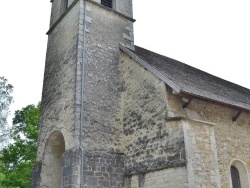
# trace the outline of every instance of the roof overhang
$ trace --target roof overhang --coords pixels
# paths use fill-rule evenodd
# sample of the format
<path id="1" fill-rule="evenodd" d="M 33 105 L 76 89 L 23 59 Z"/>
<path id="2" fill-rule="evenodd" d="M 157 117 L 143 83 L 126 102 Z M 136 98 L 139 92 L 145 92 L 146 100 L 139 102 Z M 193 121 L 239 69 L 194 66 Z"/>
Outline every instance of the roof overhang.
<path id="1" fill-rule="evenodd" d="M 172 93 L 177 95 L 191 97 L 191 98 L 195 98 L 200 100 L 207 101 L 215 103 L 224 105 L 234 109 L 238 112 L 236 114 L 233 118 L 233 120 L 237 119 L 239 115 L 240 115 L 242 111 L 246 111 L 250 112 L 250 108 L 243 107 L 242 105 L 238 104 L 233 104 L 229 99 L 226 101 L 219 100 L 211 97 L 207 97 L 206 95 L 203 95 L 196 93 L 184 90 L 172 81 L 171 78 L 169 78 L 162 74 L 157 70 L 139 57 L 134 53 L 133 52 L 122 45 L 120 44 L 119 46 L 120 50 L 124 52 L 130 57 L 137 62 L 142 66 L 148 70 L 172 89 Z"/>

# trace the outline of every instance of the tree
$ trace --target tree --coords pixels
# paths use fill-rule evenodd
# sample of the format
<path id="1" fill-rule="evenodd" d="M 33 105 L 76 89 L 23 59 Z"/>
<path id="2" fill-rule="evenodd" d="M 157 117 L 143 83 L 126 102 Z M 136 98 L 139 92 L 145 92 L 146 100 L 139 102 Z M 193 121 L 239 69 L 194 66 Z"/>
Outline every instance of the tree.
<path id="1" fill-rule="evenodd" d="M 13 87 L 12 85 L 8 84 L 8 82 L 6 78 L 2 77 L 0 77 L 0 146 L 2 146 L 3 146 L 7 139 L 7 132 L 8 128 L 7 123 L 7 119 L 9 112 L 9 106 L 11 103 L 13 99 L 11 95 L 12 95 Z M 1 147 L 0 148 L 1 150 Z"/>
<path id="2" fill-rule="evenodd" d="M 31 182 L 32 168 L 34 166 L 36 157 L 36 145 L 38 137 L 38 128 L 40 112 L 40 104 L 36 105 L 38 106 L 33 105 L 29 105 L 21 110 L 16 111 L 13 120 L 13 126 L 11 130 L 11 137 L 15 142 L 6 147 L 1 151 L 0 156 L 0 161 L 3 165 L 0 165 L 0 172 L 2 172 L 2 181 L 0 184 L 3 188 L 25 188 L 30 187 Z"/>

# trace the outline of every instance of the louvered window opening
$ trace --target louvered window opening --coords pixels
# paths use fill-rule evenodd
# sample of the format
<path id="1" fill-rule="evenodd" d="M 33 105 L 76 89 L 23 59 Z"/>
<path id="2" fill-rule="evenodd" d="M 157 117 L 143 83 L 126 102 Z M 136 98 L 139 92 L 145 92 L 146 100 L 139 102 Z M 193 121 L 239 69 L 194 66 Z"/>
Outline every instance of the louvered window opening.
<path id="1" fill-rule="evenodd" d="M 240 178 L 239 174 L 238 169 L 232 166 L 231 169 L 231 176 L 232 180 L 233 188 L 241 188 L 240 182 Z"/>
<path id="2" fill-rule="evenodd" d="M 112 0 L 101 0 L 101 4 L 106 6 L 110 8 L 112 8 Z"/>

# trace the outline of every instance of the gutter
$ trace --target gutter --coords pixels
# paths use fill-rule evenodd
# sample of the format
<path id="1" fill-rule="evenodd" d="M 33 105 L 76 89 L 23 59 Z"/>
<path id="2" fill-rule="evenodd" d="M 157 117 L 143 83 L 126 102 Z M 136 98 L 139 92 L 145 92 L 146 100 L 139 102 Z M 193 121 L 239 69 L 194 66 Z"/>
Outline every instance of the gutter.
<path id="1" fill-rule="evenodd" d="M 83 0 L 84 4 L 84 10 L 83 27 L 83 40 L 82 57 L 82 71 L 81 88 L 81 96 L 80 103 L 81 101 L 80 112 L 80 131 L 79 144 L 79 148 L 81 153 L 80 168 L 80 188 L 83 188 L 83 137 L 83 122 L 84 124 L 83 116 L 84 108 L 83 110 L 83 105 L 84 87 L 84 67 L 85 53 L 86 35 L 86 0 Z"/>

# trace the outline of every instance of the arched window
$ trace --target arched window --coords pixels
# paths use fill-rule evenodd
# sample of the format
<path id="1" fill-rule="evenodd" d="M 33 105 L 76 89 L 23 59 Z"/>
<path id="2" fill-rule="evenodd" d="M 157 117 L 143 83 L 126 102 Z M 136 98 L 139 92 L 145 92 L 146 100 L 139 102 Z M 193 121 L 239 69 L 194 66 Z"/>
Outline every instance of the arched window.
<path id="1" fill-rule="evenodd" d="M 101 0 L 101 4 L 102 4 L 110 8 L 112 8 L 112 0 Z"/>
<path id="2" fill-rule="evenodd" d="M 230 178 L 231 182 L 230 183 L 230 188 L 248 188 L 250 187 L 249 180 L 248 172 L 246 166 L 242 161 L 238 160 L 234 160 L 231 164 L 230 169 L 231 174 Z"/>
<path id="3" fill-rule="evenodd" d="M 240 181 L 240 179 L 239 172 L 237 168 L 233 166 L 231 166 L 231 175 L 233 188 L 241 188 Z"/>

